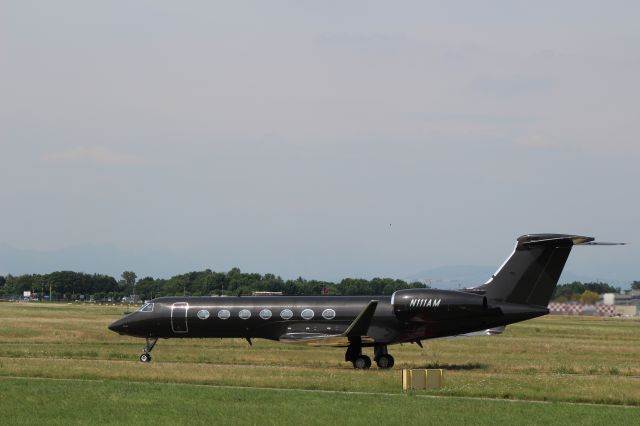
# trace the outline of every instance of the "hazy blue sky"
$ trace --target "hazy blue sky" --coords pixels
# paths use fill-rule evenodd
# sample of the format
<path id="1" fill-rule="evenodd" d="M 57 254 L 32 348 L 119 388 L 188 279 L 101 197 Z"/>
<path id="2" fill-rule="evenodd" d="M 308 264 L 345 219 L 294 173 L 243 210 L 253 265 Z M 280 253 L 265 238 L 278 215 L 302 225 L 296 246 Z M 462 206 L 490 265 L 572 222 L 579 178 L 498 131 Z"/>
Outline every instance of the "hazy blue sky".
<path id="1" fill-rule="evenodd" d="M 229 2 L 193 1 L 1 1 L 0 13 L 0 244 L 26 249 L 53 250 L 71 246 L 109 245 L 135 253 L 157 251 L 162 270 L 171 270 L 171 253 L 184 259 L 194 268 L 225 270 L 238 265 L 242 270 L 337 280 L 345 276 L 405 276 L 434 266 L 463 264 L 500 265 L 519 234 L 534 232 L 578 233 L 631 244 L 625 247 L 577 248 L 568 265 L 572 271 L 598 277 L 639 278 L 640 156 L 640 1 L 329 2 L 283 1 Z"/>

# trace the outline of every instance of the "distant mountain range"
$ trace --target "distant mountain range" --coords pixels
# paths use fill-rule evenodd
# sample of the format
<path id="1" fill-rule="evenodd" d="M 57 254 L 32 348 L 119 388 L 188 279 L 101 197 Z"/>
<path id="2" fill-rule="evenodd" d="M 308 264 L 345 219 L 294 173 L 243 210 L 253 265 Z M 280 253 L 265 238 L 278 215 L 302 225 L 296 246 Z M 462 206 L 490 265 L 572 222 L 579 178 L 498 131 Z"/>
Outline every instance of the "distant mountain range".
<path id="1" fill-rule="evenodd" d="M 167 251 L 161 251 L 138 253 L 131 253 L 110 245 L 86 245 L 70 247 L 58 250 L 44 251 L 17 249 L 7 245 L 0 244 L 0 275 L 11 274 L 15 275 L 53 272 L 63 270 L 71 270 L 81 272 L 106 274 L 117 278 L 124 270 L 132 270 L 141 278 L 147 276 L 158 278 L 165 278 L 186 272 L 205 269 L 199 262 L 183 254 Z M 401 278 L 407 281 L 420 281 L 435 288 L 450 289 L 458 289 L 484 284 L 496 270 L 495 266 L 452 265 L 434 268 L 405 276 Z M 598 281 L 592 277 L 575 274 L 565 269 L 560 279 L 561 283 L 576 281 Z M 319 277 L 303 277 L 309 279 L 316 279 Z M 250 271 L 262 273 L 266 271 Z"/>
<path id="2" fill-rule="evenodd" d="M 493 266 L 454 265 L 439 267 L 427 270 L 408 276 L 405 280 L 412 281 L 419 281 L 429 285 L 434 288 L 449 289 L 461 289 L 467 287 L 474 287 L 485 283 L 496 271 L 497 267 Z M 560 279 L 560 283 L 566 283 L 574 281 L 579 281 L 586 282 L 595 280 L 587 276 L 575 274 L 565 269 Z"/>

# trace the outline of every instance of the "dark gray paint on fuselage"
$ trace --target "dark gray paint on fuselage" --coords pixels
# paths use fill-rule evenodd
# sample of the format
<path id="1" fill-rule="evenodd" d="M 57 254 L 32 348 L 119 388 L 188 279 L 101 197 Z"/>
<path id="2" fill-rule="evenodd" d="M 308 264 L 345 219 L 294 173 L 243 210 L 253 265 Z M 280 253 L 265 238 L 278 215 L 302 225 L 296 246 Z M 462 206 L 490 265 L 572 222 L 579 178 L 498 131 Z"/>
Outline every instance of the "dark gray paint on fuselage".
<path id="1" fill-rule="evenodd" d="M 438 306 L 419 306 L 409 310 L 406 314 L 393 306 L 389 296 L 298 296 L 242 297 L 166 297 L 155 299 L 153 312 L 137 311 L 112 324 L 111 329 L 126 334 L 143 337 L 178 338 L 259 338 L 278 340 L 290 333 L 316 333 L 320 335 L 338 335 L 344 332 L 371 300 L 377 300 L 378 304 L 367 334 L 377 343 L 392 344 L 467 333 L 507 324 L 548 313 L 546 309 L 536 308 L 522 316 L 522 306 L 518 307 L 517 319 L 503 310 L 491 309 L 480 301 L 483 297 L 455 291 L 416 289 L 415 300 L 440 300 Z M 322 312 L 326 309 L 335 310 L 335 317 L 331 319 L 322 318 Z M 269 309 L 273 315 L 268 319 L 263 319 L 258 315 L 262 309 Z M 311 309 L 314 313 L 313 319 L 303 319 L 301 315 L 305 309 Z M 289 319 L 283 319 L 280 315 L 284 309 L 290 309 L 294 315 Z M 229 319 L 220 319 L 217 314 L 221 310 L 229 310 Z M 241 319 L 238 314 L 245 309 L 252 313 L 249 319 Z M 201 319 L 196 315 L 203 310 L 209 311 L 209 318 Z M 184 309 L 186 305 L 186 328 L 184 318 Z M 469 298 L 476 304 L 470 306 Z M 362 346 L 372 346 L 368 342 Z"/>
<path id="2" fill-rule="evenodd" d="M 379 300 L 375 317 L 370 330 L 382 339 L 393 339 L 395 333 L 389 332 L 398 322 L 394 315 L 389 296 L 372 297 L 310 296 L 287 297 L 283 296 L 269 296 L 265 297 L 165 297 L 152 300 L 154 304 L 153 312 L 143 312 L 137 311 L 112 324 L 111 329 L 126 334 L 144 337 L 148 336 L 177 338 L 184 337 L 194 338 L 203 337 L 249 337 L 276 340 L 288 333 L 304 332 L 334 335 L 344 332 L 354 319 L 371 300 Z M 176 332 L 172 327 L 172 307 L 176 304 L 187 303 L 187 332 Z M 322 318 L 322 312 L 326 309 L 334 309 L 335 317 L 331 319 Z M 304 309 L 311 309 L 314 313 L 313 319 L 303 319 L 301 315 Z M 269 309 L 273 315 L 268 319 L 262 319 L 258 314 L 264 309 Z M 293 316 L 289 319 L 282 319 L 281 312 L 286 309 L 292 310 Z M 241 319 L 238 313 L 246 308 L 251 314 L 249 319 Z M 228 310 L 230 314 L 229 319 L 219 319 L 218 312 L 222 310 Z M 197 313 L 202 310 L 209 311 L 209 317 L 203 320 L 197 317 Z"/>

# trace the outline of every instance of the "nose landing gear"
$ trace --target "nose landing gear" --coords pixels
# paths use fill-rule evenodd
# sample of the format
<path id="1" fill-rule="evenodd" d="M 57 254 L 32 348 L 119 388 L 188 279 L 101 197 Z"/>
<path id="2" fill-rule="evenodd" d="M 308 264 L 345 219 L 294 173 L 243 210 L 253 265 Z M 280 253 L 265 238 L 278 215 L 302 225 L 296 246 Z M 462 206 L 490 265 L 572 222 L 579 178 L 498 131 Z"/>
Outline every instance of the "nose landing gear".
<path id="1" fill-rule="evenodd" d="M 144 363 L 151 362 L 152 358 L 150 353 L 154 347 L 157 342 L 158 338 L 156 337 L 146 337 L 146 344 L 144 348 L 143 349 L 143 353 L 139 356 L 139 361 Z"/>

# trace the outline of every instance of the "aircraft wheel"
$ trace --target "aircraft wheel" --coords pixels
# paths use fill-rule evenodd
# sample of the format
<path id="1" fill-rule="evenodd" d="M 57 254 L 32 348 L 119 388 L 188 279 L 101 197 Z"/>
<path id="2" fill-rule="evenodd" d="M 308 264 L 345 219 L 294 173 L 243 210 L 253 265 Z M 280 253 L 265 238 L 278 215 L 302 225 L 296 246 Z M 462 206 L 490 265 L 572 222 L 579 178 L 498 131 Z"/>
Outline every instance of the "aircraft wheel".
<path id="1" fill-rule="evenodd" d="M 368 356 L 364 355 L 361 355 L 357 357 L 352 361 L 354 368 L 359 369 L 367 369 L 371 367 L 371 360 Z"/>
<path id="2" fill-rule="evenodd" d="M 388 369 L 394 366 L 394 359 L 391 355 L 387 354 L 383 354 L 378 357 L 376 361 L 377 364 L 380 369 Z"/>
<path id="3" fill-rule="evenodd" d="M 146 363 L 151 361 L 152 360 L 151 355 L 147 353 L 142 353 L 139 358 L 140 362 Z"/>

